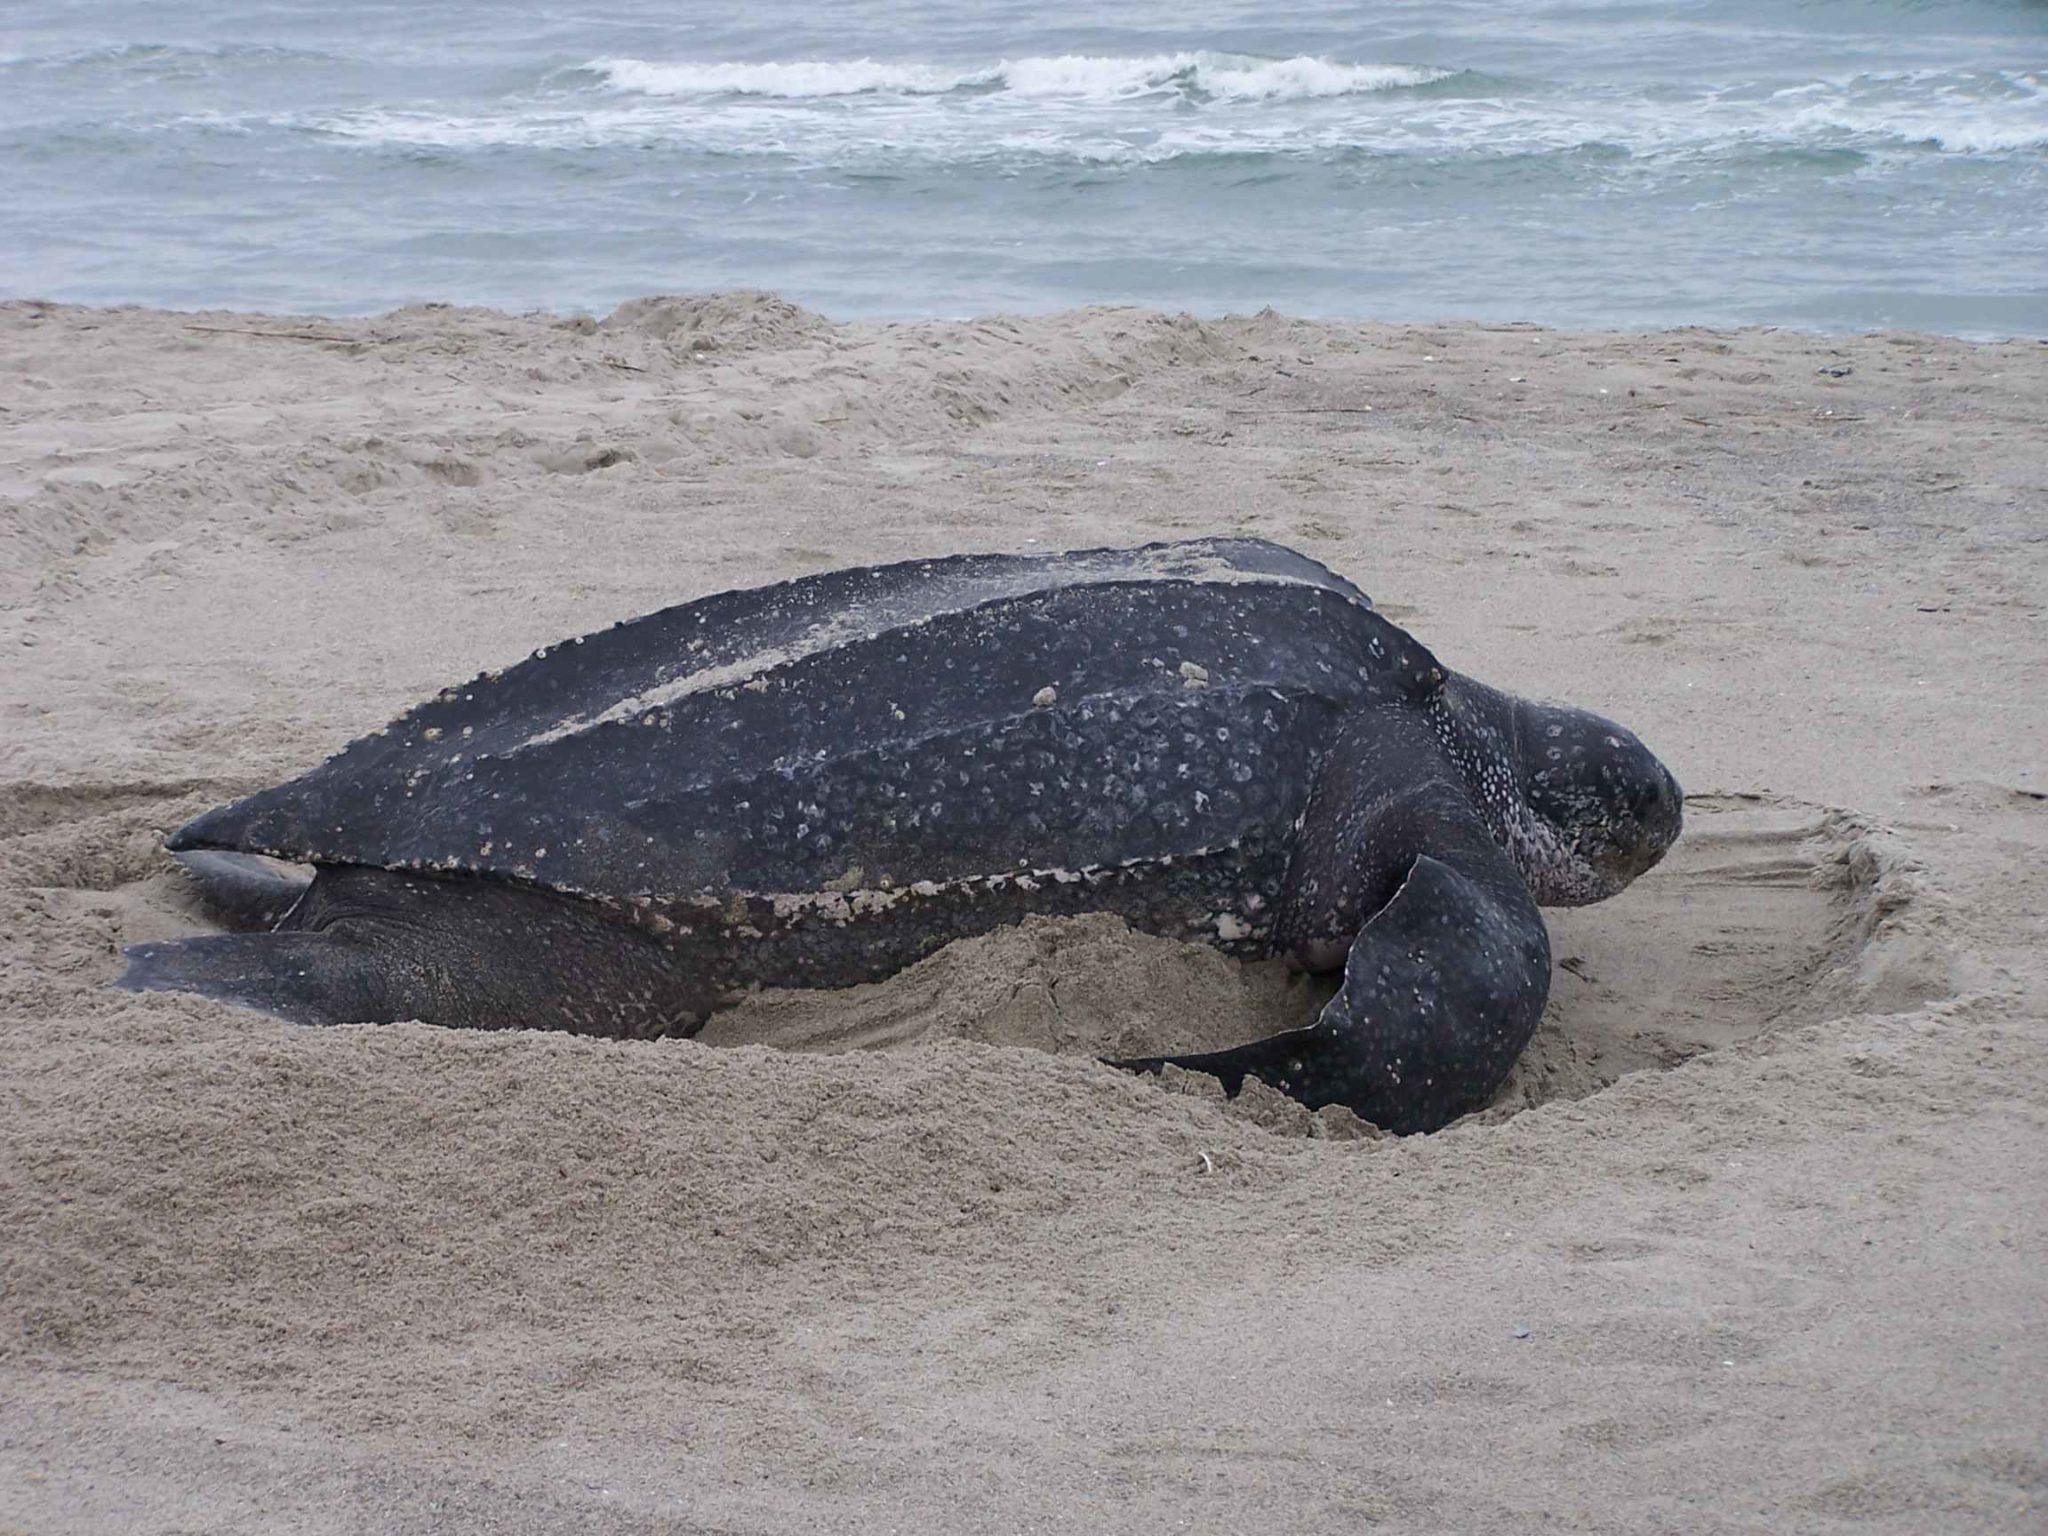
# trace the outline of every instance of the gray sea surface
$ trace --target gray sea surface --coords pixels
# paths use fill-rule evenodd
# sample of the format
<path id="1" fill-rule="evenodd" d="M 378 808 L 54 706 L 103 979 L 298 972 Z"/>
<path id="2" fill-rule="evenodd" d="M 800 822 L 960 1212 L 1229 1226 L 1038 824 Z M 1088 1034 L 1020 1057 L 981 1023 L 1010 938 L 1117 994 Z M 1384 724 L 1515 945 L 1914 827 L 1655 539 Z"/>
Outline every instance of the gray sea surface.
<path id="1" fill-rule="evenodd" d="M 634 294 L 736 287 L 771 288 L 836 317 L 958 315 L 1106 302 L 1392 319 L 1482 318 L 1580 326 L 1763 323 L 1836 330 L 1899 326 L 1972 335 L 2048 335 L 2048 6 L 2037 0 L 1691 0 L 1401 0 L 1365 5 L 1053 0 L 550 4 L 535 0 L 14 2 L 0 8 L 0 296 L 351 314 L 426 300 L 598 312 Z"/>

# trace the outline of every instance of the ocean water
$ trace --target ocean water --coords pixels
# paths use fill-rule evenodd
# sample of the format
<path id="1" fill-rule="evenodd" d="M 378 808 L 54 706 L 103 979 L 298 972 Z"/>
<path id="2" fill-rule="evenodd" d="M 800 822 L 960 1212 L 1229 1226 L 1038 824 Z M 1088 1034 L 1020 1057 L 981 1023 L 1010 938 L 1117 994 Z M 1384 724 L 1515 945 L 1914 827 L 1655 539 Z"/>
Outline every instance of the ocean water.
<path id="1" fill-rule="evenodd" d="M 939 4 L 918 0 L 726 3 L 298 0 L 9 0 L 0 19 L 0 295 L 350 314 L 425 300 L 600 312 L 629 295 L 744 286 L 774 289 L 837 317 L 957 315 L 1121 300 L 1212 313 L 1262 308 L 1329 317 L 1521 319 L 1577 326 L 1747 322 L 1829 329 L 1905 326 L 1970 335 L 2048 335 L 2048 6 L 2037 0 L 1486 0 L 1271 6 L 1220 0 Z"/>

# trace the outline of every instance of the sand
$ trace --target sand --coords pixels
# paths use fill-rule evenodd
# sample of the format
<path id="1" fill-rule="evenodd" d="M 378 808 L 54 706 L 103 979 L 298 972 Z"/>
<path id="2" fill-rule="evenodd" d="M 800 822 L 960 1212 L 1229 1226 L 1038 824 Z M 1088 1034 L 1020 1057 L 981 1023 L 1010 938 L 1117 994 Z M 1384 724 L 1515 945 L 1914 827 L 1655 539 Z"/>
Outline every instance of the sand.
<path id="1" fill-rule="evenodd" d="M 600 321 L 428 307 L 360 321 L 0 305 L 0 1532 L 1492 1530 L 2030 1531 L 2048 1500 L 2048 1040 L 2048 642 L 2048 346 L 1741 331 L 1571 335 L 1528 327 L 1351 325 L 1094 310 L 1028 320 L 841 326 L 764 295 L 639 301 Z M 187 813 L 306 766 L 441 685 L 583 629 L 707 592 L 856 562 L 975 549 L 1041 549 L 1219 532 L 1284 539 L 1349 574 L 1450 663 L 1503 687 L 1602 708 L 1640 731 L 1689 789 L 1688 835 L 1665 864 L 1611 904 L 1552 915 L 1559 969 L 1545 1026 L 1498 1103 L 1435 1137 L 1399 1139 L 1265 1095 L 1226 1104 L 1208 1079 L 1133 1080 L 1094 1063 L 1098 1050 L 1240 1038 L 1308 1016 L 1320 984 L 1088 921 L 1037 924 L 960 945 L 875 988 L 753 997 L 697 1040 L 626 1044 L 402 1026 L 306 1031 L 195 999 L 115 993 L 118 946 L 202 926 L 156 839 Z"/>

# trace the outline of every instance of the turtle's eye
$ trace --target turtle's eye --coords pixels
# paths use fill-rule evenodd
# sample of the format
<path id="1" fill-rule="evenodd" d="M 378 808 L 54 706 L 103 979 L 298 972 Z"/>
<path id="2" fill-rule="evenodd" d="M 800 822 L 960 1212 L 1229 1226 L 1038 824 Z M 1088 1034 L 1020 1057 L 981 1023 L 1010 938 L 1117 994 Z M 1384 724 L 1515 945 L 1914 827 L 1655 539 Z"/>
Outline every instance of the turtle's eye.
<path id="1" fill-rule="evenodd" d="M 1644 836 L 1643 841 L 1659 855 L 1675 841 L 1682 825 L 1684 796 L 1676 778 L 1653 756 L 1650 760 L 1652 770 L 1638 815 Z"/>

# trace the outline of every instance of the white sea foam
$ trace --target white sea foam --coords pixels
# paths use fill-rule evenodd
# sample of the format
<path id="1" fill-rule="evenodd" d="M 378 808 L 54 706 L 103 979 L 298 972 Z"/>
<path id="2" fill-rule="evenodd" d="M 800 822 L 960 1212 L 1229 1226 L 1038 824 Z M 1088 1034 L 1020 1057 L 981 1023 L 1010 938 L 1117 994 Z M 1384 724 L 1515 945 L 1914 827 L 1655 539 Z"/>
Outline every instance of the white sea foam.
<path id="1" fill-rule="evenodd" d="M 2025 152 L 2048 146 L 2048 109 L 2040 77 L 2020 72 L 1866 74 L 1814 80 L 1764 93 L 1709 85 L 1686 97 L 1610 85 L 1559 96 L 1443 69 L 1181 52 L 1150 57 L 1039 56 L 973 69 L 885 61 L 665 64 L 617 58 L 594 61 L 577 83 L 467 114 L 383 106 L 307 116 L 290 124 L 357 141 L 446 148 L 658 146 L 740 157 L 767 155 L 820 166 L 885 161 L 964 165 L 1021 158 L 1135 165 L 1220 154 L 1477 156 L 1556 154 L 1594 147 L 1638 158 L 1708 159 L 1765 149 L 1944 152 L 1969 156 Z M 1454 87 L 1419 99 L 1398 91 L 1456 77 Z"/>
<path id="2" fill-rule="evenodd" d="M 937 95 L 981 80 L 977 77 L 935 65 L 884 62 L 865 58 L 846 61 L 799 61 L 751 63 L 695 62 L 663 63 L 627 58 L 594 59 L 584 67 L 618 91 L 656 97 L 743 95 L 801 100 L 882 92 Z"/>
<path id="3" fill-rule="evenodd" d="M 1792 136 L 1820 138 L 1831 134 L 1866 140 L 1932 144 L 1955 154 L 1996 154 L 2048 147 L 2048 81 L 2032 72 L 2007 71 L 1966 74 L 1923 72 L 1873 73 L 1822 82 L 1780 93 L 1780 99 L 1794 106 L 1783 125 Z"/>
<path id="4" fill-rule="evenodd" d="M 657 97 L 744 95 L 799 100 L 878 93 L 937 95 L 960 91 L 999 91 L 1019 97 L 1108 102 L 1176 89 L 1217 99 L 1268 100 L 1312 99 L 1414 87 L 1445 78 L 1451 71 L 1409 65 L 1344 63 L 1306 56 L 1280 59 L 1200 51 L 1132 57 L 1077 55 L 1034 56 L 971 67 L 871 60 L 764 62 L 658 62 L 627 58 L 600 58 L 585 66 L 617 91 Z"/>
<path id="5" fill-rule="evenodd" d="M 1268 154 L 1317 158 L 1349 154 L 1493 158 L 1598 148 L 1646 161 L 1667 157 L 1695 161 L 1771 149 L 1905 151 L 1920 147 L 1958 156 L 2021 153 L 2048 147 L 2048 122 L 2022 102 L 1942 93 L 1886 98 L 1863 86 L 1818 82 L 1765 99 L 1732 100 L 1710 93 L 1686 102 L 1623 97 L 1562 103 L 1478 95 L 1432 100 L 1426 107 L 1360 102 L 1341 112 L 1332 98 L 1295 97 L 1293 111 L 1146 109 L 1139 100 L 1063 95 L 1057 74 L 1032 83 L 1033 92 L 864 94 L 860 109 L 821 111 L 822 97 L 760 96 L 743 113 L 714 97 L 615 95 L 595 100 L 561 96 L 472 113 L 373 108 L 272 118 L 271 126 L 305 129 L 367 144 L 463 149 L 514 147 L 547 149 L 655 146 L 738 157 L 770 156 L 819 165 L 886 162 L 966 165 L 1022 159 L 1137 165 L 1216 155 Z M 176 119 L 180 127 L 213 121 L 201 113 Z"/>

